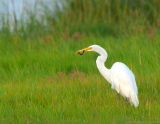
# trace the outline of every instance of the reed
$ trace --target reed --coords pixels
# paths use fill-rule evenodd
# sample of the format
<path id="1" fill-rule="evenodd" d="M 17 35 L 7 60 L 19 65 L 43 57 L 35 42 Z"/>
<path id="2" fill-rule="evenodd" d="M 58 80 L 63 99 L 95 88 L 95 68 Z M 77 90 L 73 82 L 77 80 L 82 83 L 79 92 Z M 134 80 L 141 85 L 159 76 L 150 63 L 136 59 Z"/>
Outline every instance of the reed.
<path id="1" fill-rule="evenodd" d="M 20 36 L 29 37 L 37 37 L 40 35 L 45 35 L 51 33 L 55 33 L 52 31 L 59 31 L 59 33 L 64 32 L 67 28 L 71 33 L 70 28 L 76 32 L 78 27 L 80 31 L 84 29 L 82 28 L 87 26 L 88 30 L 92 30 L 92 27 L 96 25 L 107 33 L 110 27 L 120 33 L 125 33 L 129 34 L 142 33 L 147 32 L 145 31 L 155 30 L 159 28 L 160 17 L 158 13 L 160 10 L 160 5 L 158 0 L 154 0 L 150 1 L 151 0 L 141 1 L 135 0 L 134 2 L 131 0 L 111 0 L 113 1 L 105 0 L 92 0 L 88 1 L 84 0 L 67 0 L 64 5 L 63 9 L 61 9 L 57 6 L 54 7 L 57 9 L 52 10 L 48 8 L 42 3 L 36 2 L 33 11 L 29 11 L 24 5 L 24 10 L 19 20 L 17 20 L 17 16 L 14 10 L 13 13 L 13 18 L 14 23 L 11 22 L 9 15 L 5 15 L 2 19 L 2 28 L 1 33 L 4 32 L 8 34 L 12 27 L 14 32 Z M 41 6 L 43 13 L 39 18 L 37 16 L 38 10 L 37 6 Z M 28 16 L 25 22 L 24 20 L 24 15 Z M 95 32 L 99 33 L 101 31 L 100 29 Z"/>

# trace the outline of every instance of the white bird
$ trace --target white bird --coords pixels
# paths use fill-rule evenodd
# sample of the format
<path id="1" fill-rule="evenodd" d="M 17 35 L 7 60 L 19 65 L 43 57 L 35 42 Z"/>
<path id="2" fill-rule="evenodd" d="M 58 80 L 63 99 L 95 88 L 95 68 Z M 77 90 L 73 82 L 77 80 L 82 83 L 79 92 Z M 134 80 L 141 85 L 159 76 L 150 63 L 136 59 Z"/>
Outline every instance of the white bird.
<path id="1" fill-rule="evenodd" d="M 120 94 L 128 100 L 132 104 L 136 107 L 138 107 L 139 103 L 138 98 L 138 92 L 134 75 L 132 71 L 124 64 L 120 62 L 116 62 L 112 65 L 111 69 L 107 69 L 104 64 L 107 58 L 107 52 L 103 48 L 98 45 L 92 45 L 88 47 L 78 51 L 77 53 L 81 55 L 87 51 L 93 51 L 98 53 L 99 55 L 96 61 L 97 67 L 103 77 L 111 84 L 111 88 L 116 90 L 118 94 Z"/>

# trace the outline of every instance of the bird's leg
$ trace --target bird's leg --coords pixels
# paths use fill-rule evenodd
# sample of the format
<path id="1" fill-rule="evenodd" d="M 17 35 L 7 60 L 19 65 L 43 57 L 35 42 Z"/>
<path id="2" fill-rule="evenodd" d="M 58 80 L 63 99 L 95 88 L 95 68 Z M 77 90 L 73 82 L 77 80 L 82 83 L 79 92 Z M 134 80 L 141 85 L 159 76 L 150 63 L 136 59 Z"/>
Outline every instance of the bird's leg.
<path id="1" fill-rule="evenodd" d="M 116 89 L 118 98 L 118 105 L 120 102 L 120 93 L 119 95 L 120 91 Z M 115 86 L 113 85 L 112 85 L 113 87 Z M 119 89 L 120 89 L 120 88 L 119 87 Z"/>
<path id="2" fill-rule="evenodd" d="M 129 105 L 129 98 L 125 97 L 126 104 Z"/>
<path id="3" fill-rule="evenodd" d="M 121 94 L 117 93 L 118 101 L 118 105 L 120 102 L 120 95 Z"/>

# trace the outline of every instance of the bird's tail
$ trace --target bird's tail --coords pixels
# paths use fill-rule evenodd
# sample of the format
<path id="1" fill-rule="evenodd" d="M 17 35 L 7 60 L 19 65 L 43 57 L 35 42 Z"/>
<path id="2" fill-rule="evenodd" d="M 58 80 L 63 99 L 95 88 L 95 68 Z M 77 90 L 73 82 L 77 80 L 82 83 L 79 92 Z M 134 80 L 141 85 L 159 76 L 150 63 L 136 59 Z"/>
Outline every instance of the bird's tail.
<path id="1" fill-rule="evenodd" d="M 131 103 L 133 103 L 135 107 L 138 107 L 139 103 L 139 101 L 137 96 L 138 95 L 134 93 L 131 97 Z"/>

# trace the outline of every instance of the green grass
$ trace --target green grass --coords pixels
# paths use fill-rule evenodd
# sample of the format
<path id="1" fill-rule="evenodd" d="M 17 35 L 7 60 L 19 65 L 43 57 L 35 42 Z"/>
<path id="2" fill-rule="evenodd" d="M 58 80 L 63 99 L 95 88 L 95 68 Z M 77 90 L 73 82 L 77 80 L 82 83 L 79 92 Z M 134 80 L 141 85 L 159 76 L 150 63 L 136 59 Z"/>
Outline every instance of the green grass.
<path id="1" fill-rule="evenodd" d="M 131 37 L 127 36 L 116 37 L 110 36 L 105 37 L 89 35 L 90 36 L 83 36 L 76 40 L 69 37 L 65 41 L 65 37 L 55 38 L 51 36 L 47 36 L 50 38 L 28 40 L 23 42 L 23 39 L 8 38 L 0 40 L 0 123 L 17 123 L 21 124 L 28 123 L 102 123 L 160 123 L 160 75 L 160 54 L 160 36 L 155 34 L 154 38 L 147 35 L 136 35 Z M 115 61 L 120 61 L 126 64 L 134 73 L 136 78 L 139 94 L 138 93 L 139 101 L 139 107 L 135 109 L 133 106 L 127 105 L 122 96 L 118 101 L 118 97 L 116 91 L 112 90 L 110 85 L 98 72 L 95 61 L 97 56 L 97 53 L 88 53 L 82 56 L 76 55 L 75 51 L 93 44 L 98 44 L 104 47 L 108 53 L 108 57 L 106 65 L 109 69 Z"/>
<path id="2" fill-rule="evenodd" d="M 15 14 L 13 18 L 14 23 L 10 23 L 10 16 L 3 14 L 1 23 L 2 27 L 0 31 L 0 123 L 5 124 L 17 123 L 22 124 L 46 123 L 50 124 L 55 123 L 71 123 L 75 124 L 94 123 L 123 123 L 160 123 L 160 52 L 160 38 L 159 34 L 160 18 L 159 13 L 160 5 L 158 0 L 147 1 L 115 0 L 110 1 L 102 0 L 94 0 L 90 1 L 82 0 L 73 0 L 75 1 L 66 0 L 68 7 L 64 7 L 64 12 L 58 11 L 55 19 L 53 12 L 46 9 L 42 20 L 36 19 L 36 5 L 33 12 L 24 11 L 23 15 L 28 14 L 27 23 L 24 23 L 23 17 L 18 22 Z M 118 98 L 116 91 L 112 90 L 110 84 L 100 75 L 96 66 L 96 58 L 99 54 L 89 52 L 82 56 L 76 55 L 75 51 L 93 44 L 99 44 L 106 49 L 108 53 L 108 58 L 106 63 L 106 67 L 110 68 L 114 62 L 120 61 L 126 64 L 132 70 L 135 75 L 138 88 L 139 108 L 134 108 L 133 106 L 127 105 L 123 97 Z M 36 2 L 37 6 L 43 4 Z M 9 31 L 14 27 L 14 32 Z M 42 8 L 46 7 L 42 5 Z"/>

